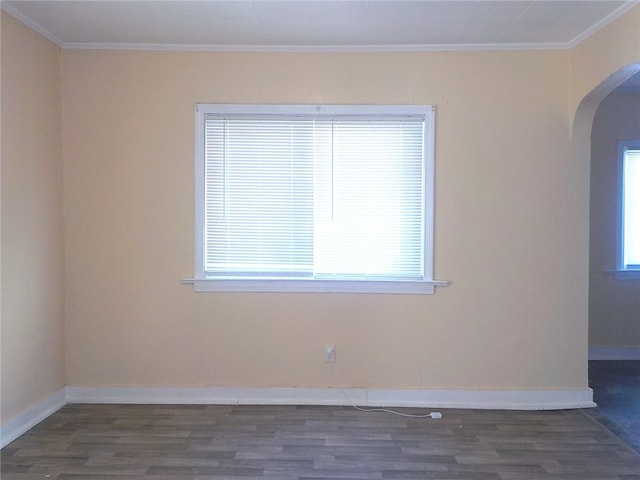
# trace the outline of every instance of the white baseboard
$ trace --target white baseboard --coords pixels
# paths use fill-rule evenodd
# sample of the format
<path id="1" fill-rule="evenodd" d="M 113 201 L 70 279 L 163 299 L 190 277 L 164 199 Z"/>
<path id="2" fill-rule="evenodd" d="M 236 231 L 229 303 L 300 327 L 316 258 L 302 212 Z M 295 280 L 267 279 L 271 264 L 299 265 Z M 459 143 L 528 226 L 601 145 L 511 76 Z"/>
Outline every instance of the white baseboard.
<path id="1" fill-rule="evenodd" d="M 319 388 L 226 388 L 222 387 L 184 388 L 160 387 L 67 387 L 67 399 L 69 403 L 118 403 L 141 404 L 216 404 L 287 405 L 352 405 L 378 407 L 468 408 L 481 409 L 534 410 L 585 408 L 595 407 L 592 390 L 588 388 L 573 390 L 398 390 Z"/>
<path id="2" fill-rule="evenodd" d="M 51 395 L 44 400 L 23 411 L 15 417 L 3 424 L 0 428 L 0 448 L 4 448 L 8 444 L 51 415 L 68 403 L 66 391 L 64 388 Z"/>
<path id="3" fill-rule="evenodd" d="M 589 360 L 640 360 L 640 347 L 589 347 L 589 352 L 588 356 Z"/>
<path id="4" fill-rule="evenodd" d="M 66 387 L 24 411 L 1 426 L 0 433 L 2 448 L 61 408 L 68 403 L 178 404 L 271 405 L 322 405 L 380 407 L 461 408 L 513 410 L 552 410 L 596 407 L 591 388 L 571 390 L 395 390 L 348 388 L 282 388 L 170 387 Z"/>

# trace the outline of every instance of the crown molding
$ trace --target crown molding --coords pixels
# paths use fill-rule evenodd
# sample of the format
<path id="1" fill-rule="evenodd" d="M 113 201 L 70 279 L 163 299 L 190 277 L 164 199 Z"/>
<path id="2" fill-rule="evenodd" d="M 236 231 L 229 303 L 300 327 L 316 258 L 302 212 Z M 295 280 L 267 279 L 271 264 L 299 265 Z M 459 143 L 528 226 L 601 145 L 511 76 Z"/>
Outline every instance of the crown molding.
<path id="1" fill-rule="evenodd" d="M 61 48 L 64 48 L 64 42 L 40 24 L 5 2 L 0 2 L 0 9 L 4 10 L 8 14 L 12 16 L 33 30 Z"/>
<path id="2" fill-rule="evenodd" d="M 573 48 L 592 35 L 607 25 L 623 15 L 623 14 L 640 4 L 640 0 L 629 0 L 613 11 L 608 15 L 599 21 L 567 43 L 567 48 L 569 49 Z"/>
<path id="3" fill-rule="evenodd" d="M 220 45 L 198 44 L 155 44 L 133 43 L 97 43 L 63 42 L 60 46 L 65 49 L 90 50 L 128 50 L 151 51 L 223 52 L 270 53 L 385 53 L 459 51 L 512 51 L 535 50 L 560 50 L 569 48 L 567 44 L 561 43 L 529 43 L 489 44 L 427 44 L 405 45 Z"/>

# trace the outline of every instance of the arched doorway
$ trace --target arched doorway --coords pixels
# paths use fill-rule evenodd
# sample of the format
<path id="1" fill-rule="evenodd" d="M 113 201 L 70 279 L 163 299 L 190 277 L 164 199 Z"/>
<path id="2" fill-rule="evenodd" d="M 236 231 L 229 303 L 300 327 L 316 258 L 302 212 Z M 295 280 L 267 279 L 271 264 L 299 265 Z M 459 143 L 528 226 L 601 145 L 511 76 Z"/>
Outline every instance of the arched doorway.
<path id="1" fill-rule="evenodd" d="M 590 413 L 624 440 L 628 444 L 640 452 L 640 361 L 624 365 L 614 360 L 626 348 L 606 348 L 617 344 L 622 347 L 627 339 L 640 346 L 640 313 L 636 299 L 640 299 L 640 282 L 621 284 L 609 270 L 615 267 L 617 235 L 618 184 L 617 146 L 620 141 L 640 138 L 640 89 L 630 97 L 618 97 L 623 92 L 615 91 L 629 80 L 640 76 L 640 64 L 633 64 L 621 69 L 606 79 L 584 98 L 577 111 L 574 125 L 573 138 L 575 153 L 580 159 L 590 159 L 590 217 L 589 318 L 590 351 L 589 360 L 589 386 L 594 389 L 594 400 L 600 406 Z M 607 328 L 625 330 L 617 335 L 607 332 Z M 635 317 L 637 336 L 629 330 Z M 636 127 L 629 128 L 630 119 Z M 620 303 L 619 308 L 615 308 L 615 303 Z"/>

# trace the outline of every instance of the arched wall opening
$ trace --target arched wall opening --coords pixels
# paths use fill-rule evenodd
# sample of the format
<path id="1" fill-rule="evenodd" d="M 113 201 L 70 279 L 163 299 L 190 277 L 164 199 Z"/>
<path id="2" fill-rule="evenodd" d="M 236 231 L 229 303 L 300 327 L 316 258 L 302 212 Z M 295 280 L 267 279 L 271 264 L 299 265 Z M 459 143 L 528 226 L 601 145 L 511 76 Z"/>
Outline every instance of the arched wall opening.
<path id="1" fill-rule="evenodd" d="M 601 102 L 620 85 L 640 71 L 640 63 L 637 63 L 623 67 L 606 78 L 588 94 L 583 98 L 578 107 L 574 118 L 572 134 L 574 158 L 580 161 L 590 161 L 591 155 L 591 135 L 595 114 Z"/>
<path id="2" fill-rule="evenodd" d="M 627 444 L 636 449 L 640 448 L 640 437 L 637 433 L 637 425 L 640 420 L 637 415 L 639 398 L 635 387 L 640 374 L 640 361 L 607 361 L 612 360 L 640 360 L 640 290 L 640 281 L 619 280 L 611 270 L 617 268 L 619 197 L 620 193 L 618 148 L 619 142 L 640 139 L 640 94 L 630 89 L 629 85 L 635 86 L 635 77 L 631 83 L 624 83 L 640 73 L 640 63 L 634 63 L 619 69 L 599 83 L 581 102 L 576 112 L 572 141 L 575 155 L 574 160 L 588 169 L 588 246 L 588 386 L 593 389 L 593 399 L 599 408 L 591 413 Z"/>
<path id="3" fill-rule="evenodd" d="M 589 180 L 591 176 L 592 144 L 592 134 L 595 116 L 599 106 L 613 91 L 627 80 L 640 72 L 640 63 L 634 63 L 621 68 L 610 75 L 603 80 L 589 93 L 583 98 L 578 107 L 574 118 L 572 134 L 572 145 L 574 161 L 583 168 L 588 168 L 589 172 Z M 589 289 L 589 269 L 586 269 L 587 275 L 585 288 Z M 590 225 L 590 219 L 587 219 L 587 225 Z M 589 214 L 590 218 L 590 209 L 585 209 Z M 587 199 L 590 203 L 590 192 Z"/>
<path id="4" fill-rule="evenodd" d="M 572 161 L 577 174 L 582 176 L 581 189 L 573 192 L 580 197 L 586 207 L 580 210 L 584 217 L 576 220 L 585 228 L 583 234 L 587 239 L 584 255 L 584 264 L 580 266 L 576 265 L 581 271 L 580 277 L 582 285 L 579 287 L 588 294 L 584 298 L 584 310 L 585 314 L 583 327 L 579 330 L 585 334 L 584 357 L 585 364 L 588 357 L 588 324 L 589 256 L 589 223 L 591 148 L 591 139 L 593 124 L 597 110 L 603 100 L 620 85 L 640 71 L 640 63 L 633 63 L 620 68 L 605 78 L 583 97 L 577 107 L 572 126 Z"/>
<path id="5" fill-rule="evenodd" d="M 587 192 L 584 198 L 588 206 L 591 200 L 590 194 L 592 144 L 592 131 L 597 110 L 600 105 L 613 91 L 627 80 L 640 72 L 640 63 L 633 63 L 619 69 L 604 79 L 583 98 L 577 107 L 573 123 L 572 134 L 572 156 L 576 166 L 581 169 L 586 168 L 589 173 L 586 178 L 589 183 L 585 185 Z M 585 265 L 584 288 L 588 291 L 589 287 L 590 273 L 589 265 Z M 585 223 L 590 229 L 590 219 L 586 218 Z M 590 218 L 590 215 L 590 208 L 583 209 Z M 587 313 L 587 323 L 591 319 Z M 585 260 L 590 260 L 588 255 Z M 588 236 L 589 230 L 585 232 Z M 586 348 L 588 352 L 588 344 Z"/>
<path id="6" fill-rule="evenodd" d="M 596 110 L 591 135 L 589 229 L 589 360 L 640 360 L 640 279 L 621 275 L 613 271 L 618 267 L 621 214 L 619 148 L 620 142 L 640 140 L 640 90 L 637 83 L 640 75 L 636 74 L 603 99 Z"/>

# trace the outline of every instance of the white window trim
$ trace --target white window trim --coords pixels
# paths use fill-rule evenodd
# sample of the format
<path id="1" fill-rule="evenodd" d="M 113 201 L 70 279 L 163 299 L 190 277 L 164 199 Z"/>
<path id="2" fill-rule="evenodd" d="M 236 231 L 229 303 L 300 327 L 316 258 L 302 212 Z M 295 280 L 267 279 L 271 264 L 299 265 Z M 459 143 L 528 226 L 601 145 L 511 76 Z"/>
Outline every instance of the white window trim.
<path id="1" fill-rule="evenodd" d="M 624 155 L 625 151 L 629 149 L 640 149 L 640 141 L 637 140 L 633 141 L 623 141 L 619 142 L 618 147 L 617 207 L 616 268 L 610 271 L 617 280 L 640 280 L 640 268 L 629 268 L 624 265 L 624 237 L 623 233 L 624 227 Z"/>
<path id="2" fill-rule="evenodd" d="M 447 286 L 448 281 L 433 280 L 434 206 L 434 123 L 435 112 L 433 106 L 413 105 L 358 105 L 358 114 L 421 114 L 425 116 L 424 139 L 425 155 L 423 164 L 424 172 L 424 248 L 423 254 L 424 268 L 424 281 L 351 281 L 341 280 L 248 278 L 244 279 L 217 277 L 205 277 L 203 264 L 204 194 L 204 116 L 213 113 L 254 114 L 289 114 L 294 110 L 296 114 L 317 114 L 336 115 L 353 113 L 354 106 L 340 105 L 262 105 L 196 104 L 195 111 L 195 260 L 194 277 L 182 279 L 182 283 L 193 284 L 195 292 L 268 292 L 377 293 L 434 294 L 436 286 Z"/>

